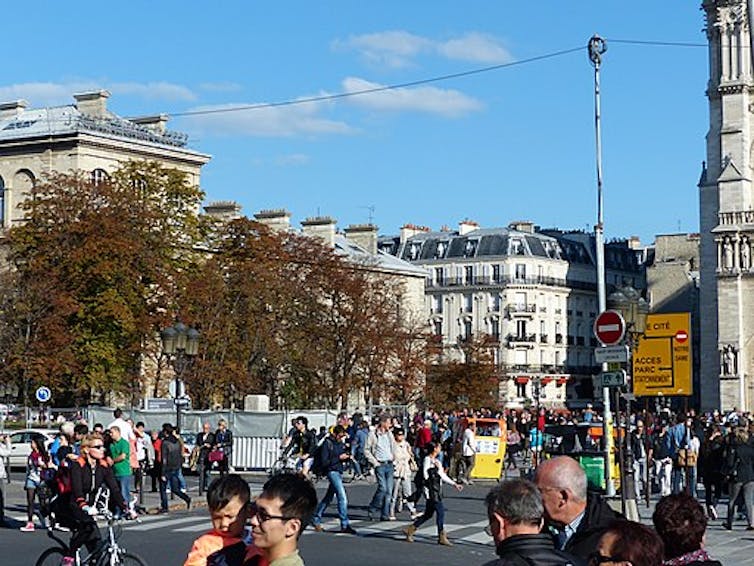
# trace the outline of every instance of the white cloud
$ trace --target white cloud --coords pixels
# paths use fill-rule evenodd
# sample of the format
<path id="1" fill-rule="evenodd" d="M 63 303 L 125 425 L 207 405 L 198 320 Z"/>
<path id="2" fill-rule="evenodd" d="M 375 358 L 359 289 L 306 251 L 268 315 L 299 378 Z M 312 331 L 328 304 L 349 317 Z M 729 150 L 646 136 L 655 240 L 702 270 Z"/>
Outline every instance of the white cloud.
<path id="1" fill-rule="evenodd" d="M 263 137 L 285 137 L 301 135 L 334 134 L 350 134 L 355 131 L 345 122 L 328 119 L 320 115 L 326 104 L 312 102 L 278 107 L 253 108 L 235 111 L 222 112 L 225 110 L 252 105 L 247 103 L 198 106 L 190 111 L 211 111 L 215 112 L 183 117 L 189 129 L 195 129 L 199 134 L 220 135 L 243 135 Z"/>
<path id="2" fill-rule="evenodd" d="M 395 68 L 410 66 L 415 58 L 422 54 L 435 54 L 449 59 L 491 64 L 505 63 L 515 60 L 497 39 L 490 35 L 478 32 L 470 32 L 462 36 L 440 41 L 418 36 L 405 31 L 392 30 L 357 36 L 351 36 L 347 39 L 333 42 L 333 48 L 357 51 L 369 62 Z"/>
<path id="3" fill-rule="evenodd" d="M 360 52 L 362 56 L 371 62 L 395 68 L 408 66 L 413 58 L 423 51 L 431 51 L 433 46 L 431 41 L 404 31 L 387 31 L 377 33 L 353 36 L 343 41 L 334 41 L 333 46 L 337 49 L 353 49 Z"/>
<path id="4" fill-rule="evenodd" d="M 145 83 L 130 82 L 113 83 L 105 87 L 115 95 L 127 95 L 136 96 L 147 99 L 156 99 L 172 101 L 194 101 L 197 97 L 189 88 L 182 85 L 162 81 Z"/>
<path id="5" fill-rule="evenodd" d="M 410 88 L 400 88 L 349 97 L 347 100 L 353 104 L 377 110 L 398 111 L 418 111 L 452 117 L 456 117 L 482 108 L 481 102 L 456 90 L 448 89 L 442 89 L 432 86 L 421 86 Z M 347 92 L 357 92 L 370 89 L 381 88 L 383 85 L 358 78 L 350 77 L 343 80 L 343 89 Z"/>
<path id="6" fill-rule="evenodd" d="M 37 82 L 21 83 L 5 86 L 0 86 L 0 101 L 12 100 L 22 98 L 27 99 L 32 107 L 73 103 L 73 94 L 100 89 L 107 89 L 114 95 L 133 96 L 141 98 L 174 101 L 193 101 L 197 97 L 188 87 L 163 81 L 143 83 L 135 82 L 114 82 L 90 80 L 79 80 L 64 82 Z"/>
<path id="7" fill-rule="evenodd" d="M 491 36 L 487 34 L 472 32 L 460 38 L 452 39 L 442 43 L 437 44 L 437 51 L 450 59 L 461 60 L 493 64 L 499 64 L 513 61 L 514 60 L 511 54 Z"/>

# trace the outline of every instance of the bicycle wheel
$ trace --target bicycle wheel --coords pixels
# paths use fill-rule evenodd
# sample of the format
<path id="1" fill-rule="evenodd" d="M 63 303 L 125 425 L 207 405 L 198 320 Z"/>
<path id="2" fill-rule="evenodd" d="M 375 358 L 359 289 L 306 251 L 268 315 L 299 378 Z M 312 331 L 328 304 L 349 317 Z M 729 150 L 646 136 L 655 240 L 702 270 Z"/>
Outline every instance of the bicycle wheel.
<path id="1" fill-rule="evenodd" d="M 44 551 L 36 561 L 35 566 L 60 566 L 65 555 L 63 549 L 59 547 L 53 547 Z"/>
<path id="2" fill-rule="evenodd" d="M 110 548 L 102 554 L 97 562 L 97 566 L 147 566 L 147 564 L 142 558 L 135 554 L 128 552 L 113 552 Z"/>

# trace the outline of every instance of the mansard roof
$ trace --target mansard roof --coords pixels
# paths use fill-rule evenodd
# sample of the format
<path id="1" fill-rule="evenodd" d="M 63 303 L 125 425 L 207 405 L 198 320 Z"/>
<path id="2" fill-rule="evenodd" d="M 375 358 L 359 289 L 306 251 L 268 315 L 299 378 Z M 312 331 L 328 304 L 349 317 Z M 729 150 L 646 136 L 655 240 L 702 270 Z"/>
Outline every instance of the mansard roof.
<path id="1" fill-rule="evenodd" d="M 74 104 L 70 105 L 21 110 L 18 114 L 0 119 L 0 143 L 15 140 L 23 140 L 44 137 L 75 134 L 85 132 L 111 138 L 123 138 L 191 151 L 186 148 L 188 141 L 188 134 L 167 130 L 163 132 L 138 124 L 138 119 L 129 120 L 106 110 L 102 118 L 83 114 Z"/>
<path id="2" fill-rule="evenodd" d="M 356 263 L 360 263 L 381 271 L 404 275 L 424 278 L 427 274 L 426 270 L 394 256 L 379 249 L 375 255 L 371 253 L 342 234 L 335 234 L 333 243 L 335 252 L 340 255 L 344 256 Z"/>
<path id="3" fill-rule="evenodd" d="M 382 251 L 410 262 L 431 262 L 436 261 L 485 259 L 519 257 L 536 257 L 590 266 L 596 265 L 595 242 L 594 235 L 583 231 L 539 230 L 530 233 L 507 228 L 485 228 L 471 231 L 462 235 L 457 231 L 431 231 L 418 233 L 401 242 L 399 236 L 381 236 L 378 241 L 378 248 Z M 638 271 L 642 263 L 641 252 L 630 248 L 624 239 L 606 243 L 605 250 L 606 267 L 624 271 Z"/>

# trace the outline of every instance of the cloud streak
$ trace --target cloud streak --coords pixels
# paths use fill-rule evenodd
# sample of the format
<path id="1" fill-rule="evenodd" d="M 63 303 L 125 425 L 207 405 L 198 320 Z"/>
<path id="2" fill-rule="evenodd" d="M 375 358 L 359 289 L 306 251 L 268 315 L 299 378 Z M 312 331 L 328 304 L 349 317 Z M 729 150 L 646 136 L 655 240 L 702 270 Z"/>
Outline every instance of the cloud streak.
<path id="1" fill-rule="evenodd" d="M 369 63 L 392 68 L 412 67 L 415 59 L 422 55 L 434 55 L 449 59 L 488 64 L 499 64 L 514 61 L 513 55 L 493 36 L 478 32 L 472 32 L 442 41 L 434 40 L 399 30 L 381 32 L 350 37 L 344 40 L 335 40 L 332 45 L 335 50 L 356 51 Z"/>
<path id="2" fill-rule="evenodd" d="M 241 135 L 259 137 L 286 137 L 316 135 L 342 135 L 351 134 L 356 131 L 345 122 L 326 118 L 322 114 L 327 104 L 319 102 L 304 102 L 299 104 L 280 107 L 252 108 L 236 111 L 221 112 L 221 111 L 246 106 L 251 106 L 255 103 L 243 103 L 199 106 L 191 109 L 192 113 L 208 111 L 212 113 L 181 117 L 188 128 L 195 131 L 200 135 Z"/>
<path id="3" fill-rule="evenodd" d="M 63 104 L 69 104 L 73 102 L 72 94 L 101 89 L 108 89 L 113 95 L 124 96 L 129 96 L 151 100 L 182 101 L 194 101 L 198 98 L 191 89 L 183 85 L 163 81 L 151 82 L 114 82 L 84 79 L 84 80 L 61 82 L 31 82 L 0 86 L 0 101 L 5 101 L 19 99 L 27 99 L 32 107 Z"/>
<path id="4" fill-rule="evenodd" d="M 392 89 L 350 97 L 346 99 L 352 104 L 374 110 L 399 112 L 414 111 L 440 115 L 447 117 L 458 117 L 479 110 L 483 107 L 481 102 L 456 90 L 450 89 L 443 89 L 432 86 L 419 86 L 421 87 Z M 353 77 L 348 77 L 343 82 L 343 88 L 345 92 L 357 92 L 371 89 L 380 88 L 384 85 Z"/>

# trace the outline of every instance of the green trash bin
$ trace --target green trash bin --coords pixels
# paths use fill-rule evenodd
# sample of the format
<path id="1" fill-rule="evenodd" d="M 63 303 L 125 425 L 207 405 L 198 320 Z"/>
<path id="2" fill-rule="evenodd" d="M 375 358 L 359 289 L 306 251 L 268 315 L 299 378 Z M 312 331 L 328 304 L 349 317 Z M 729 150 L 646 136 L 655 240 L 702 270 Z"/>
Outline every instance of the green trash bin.
<path id="1" fill-rule="evenodd" d="M 600 455 L 595 455 L 591 456 L 587 455 L 582 455 L 578 457 L 579 463 L 584 470 L 586 474 L 589 490 L 600 490 L 604 491 L 606 489 L 604 460 L 604 456 Z"/>

